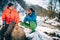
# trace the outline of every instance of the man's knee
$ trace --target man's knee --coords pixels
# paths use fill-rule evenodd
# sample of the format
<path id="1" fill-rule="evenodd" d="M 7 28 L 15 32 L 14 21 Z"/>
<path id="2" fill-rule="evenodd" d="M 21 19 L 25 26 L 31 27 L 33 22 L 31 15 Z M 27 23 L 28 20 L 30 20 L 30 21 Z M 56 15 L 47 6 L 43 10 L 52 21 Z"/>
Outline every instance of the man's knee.
<path id="1" fill-rule="evenodd" d="M 36 23 L 34 21 L 30 21 L 30 27 L 32 30 L 32 32 L 34 32 L 36 27 Z"/>

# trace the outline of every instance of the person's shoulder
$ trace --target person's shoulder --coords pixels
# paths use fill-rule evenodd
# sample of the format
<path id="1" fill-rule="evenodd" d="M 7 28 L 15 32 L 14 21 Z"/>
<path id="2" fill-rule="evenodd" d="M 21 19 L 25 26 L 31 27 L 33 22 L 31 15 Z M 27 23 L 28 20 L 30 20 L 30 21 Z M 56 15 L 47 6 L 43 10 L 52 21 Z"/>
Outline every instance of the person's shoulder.
<path id="1" fill-rule="evenodd" d="M 32 13 L 37 13 L 35 11 Z"/>
<path id="2" fill-rule="evenodd" d="M 31 14 L 35 16 L 36 16 L 36 12 L 35 11 Z"/>
<path id="3" fill-rule="evenodd" d="M 14 10 L 14 13 L 17 14 L 18 14 L 18 12 L 15 8 Z"/>
<path id="4" fill-rule="evenodd" d="M 15 8 L 14 11 L 14 12 L 18 12 Z"/>
<path id="5" fill-rule="evenodd" d="M 36 14 L 35 10 L 32 14 Z"/>

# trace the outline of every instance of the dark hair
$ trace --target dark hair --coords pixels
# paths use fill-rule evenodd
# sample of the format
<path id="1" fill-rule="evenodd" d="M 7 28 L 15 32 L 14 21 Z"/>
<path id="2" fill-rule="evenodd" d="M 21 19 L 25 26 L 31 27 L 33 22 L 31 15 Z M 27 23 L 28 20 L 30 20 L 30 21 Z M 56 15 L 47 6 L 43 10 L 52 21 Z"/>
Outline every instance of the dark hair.
<path id="1" fill-rule="evenodd" d="M 33 12 L 34 12 L 34 9 L 32 8 L 28 8 Z"/>
<path id="2" fill-rule="evenodd" d="M 13 3 L 8 3 L 8 7 L 10 7 L 14 5 Z"/>

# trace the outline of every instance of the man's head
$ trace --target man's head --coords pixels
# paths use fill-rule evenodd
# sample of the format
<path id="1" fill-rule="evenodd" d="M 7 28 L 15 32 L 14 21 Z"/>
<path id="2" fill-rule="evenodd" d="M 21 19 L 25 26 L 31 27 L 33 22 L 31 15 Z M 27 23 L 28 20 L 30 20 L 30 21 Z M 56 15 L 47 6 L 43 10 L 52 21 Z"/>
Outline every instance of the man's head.
<path id="1" fill-rule="evenodd" d="M 14 4 L 12 3 L 8 3 L 8 6 L 10 10 L 12 10 L 14 6 Z"/>
<path id="2" fill-rule="evenodd" d="M 29 8 L 27 11 L 28 14 L 32 14 L 32 12 L 34 12 L 33 8 Z"/>

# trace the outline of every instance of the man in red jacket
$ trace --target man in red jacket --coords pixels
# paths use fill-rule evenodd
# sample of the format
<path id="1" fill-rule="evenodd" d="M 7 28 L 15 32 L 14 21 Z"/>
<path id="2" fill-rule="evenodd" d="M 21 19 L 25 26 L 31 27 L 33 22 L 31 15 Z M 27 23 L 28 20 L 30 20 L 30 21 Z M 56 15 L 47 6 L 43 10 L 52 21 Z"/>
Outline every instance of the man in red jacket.
<path id="1" fill-rule="evenodd" d="M 14 5 L 11 3 L 9 3 L 5 10 L 4 10 L 2 15 L 3 27 L 1 30 L 1 40 L 3 40 L 4 34 L 6 35 L 5 38 L 5 40 L 10 40 L 10 38 L 11 40 L 10 35 L 15 25 L 16 26 L 17 26 L 19 21 L 19 16 L 18 12 L 14 9 Z"/>

